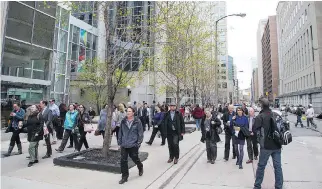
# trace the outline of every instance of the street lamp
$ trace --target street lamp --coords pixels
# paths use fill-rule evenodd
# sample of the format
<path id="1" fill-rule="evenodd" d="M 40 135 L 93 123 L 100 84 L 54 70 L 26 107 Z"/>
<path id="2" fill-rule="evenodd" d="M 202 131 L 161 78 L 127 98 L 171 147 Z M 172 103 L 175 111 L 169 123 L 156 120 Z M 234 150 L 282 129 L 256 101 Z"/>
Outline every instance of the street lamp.
<path id="1" fill-rule="evenodd" d="M 244 13 L 241 13 L 237 14 L 233 14 L 224 16 L 215 21 L 215 33 L 216 31 L 215 38 L 215 107 L 218 107 L 218 80 L 217 76 L 218 62 L 218 34 L 217 36 L 218 30 L 218 22 L 223 19 L 231 16 L 237 16 L 242 17 L 242 18 L 246 16 L 246 14 Z"/>

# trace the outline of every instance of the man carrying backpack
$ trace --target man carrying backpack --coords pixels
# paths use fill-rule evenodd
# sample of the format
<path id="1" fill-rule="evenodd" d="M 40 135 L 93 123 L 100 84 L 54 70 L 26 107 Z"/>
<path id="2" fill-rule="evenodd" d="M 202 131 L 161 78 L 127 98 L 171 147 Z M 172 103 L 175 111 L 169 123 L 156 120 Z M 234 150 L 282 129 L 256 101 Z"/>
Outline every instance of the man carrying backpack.
<path id="1" fill-rule="evenodd" d="M 257 170 L 256 173 L 256 179 L 254 185 L 254 189 L 261 189 L 261 185 L 263 181 L 265 168 L 267 164 L 269 158 L 271 155 L 273 162 L 273 166 L 275 170 L 275 189 L 282 189 L 283 185 L 283 176 L 281 164 L 281 144 L 275 141 L 273 135 L 274 131 L 278 131 L 276 123 L 274 120 L 272 111 L 269 107 L 269 102 L 267 98 L 263 98 L 259 101 L 261 101 L 261 105 L 262 109 L 259 115 L 256 117 L 254 126 L 257 133 L 260 145 L 260 152 Z"/>

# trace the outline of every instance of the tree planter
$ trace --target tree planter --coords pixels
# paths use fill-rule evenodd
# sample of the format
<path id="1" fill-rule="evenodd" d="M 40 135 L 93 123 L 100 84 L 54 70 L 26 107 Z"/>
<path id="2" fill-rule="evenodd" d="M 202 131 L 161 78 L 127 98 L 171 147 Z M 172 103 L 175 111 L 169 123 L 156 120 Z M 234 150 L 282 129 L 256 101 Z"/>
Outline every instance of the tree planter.
<path id="1" fill-rule="evenodd" d="M 104 171 L 110 172 L 118 174 L 121 173 L 120 163 L 121 155 L 119 150 L 110 150 L 110 154 L 108 158 L 104 158 L 102 154 L 102 149 L 100 148 L 92 148 L 94 149 L 90 149 L 78 152 L 55 158 L 54 158 L 53 162 L 55 165 L 71 167 L 77 168 L 81 168 L 93 170 Z M 139 152 L 139 157 L 142 162 L 146 160 L 148 156 L 148 152 Z M 129 169 L 135 166 L 135 163 L 129 157 L 128 162 Z"/>

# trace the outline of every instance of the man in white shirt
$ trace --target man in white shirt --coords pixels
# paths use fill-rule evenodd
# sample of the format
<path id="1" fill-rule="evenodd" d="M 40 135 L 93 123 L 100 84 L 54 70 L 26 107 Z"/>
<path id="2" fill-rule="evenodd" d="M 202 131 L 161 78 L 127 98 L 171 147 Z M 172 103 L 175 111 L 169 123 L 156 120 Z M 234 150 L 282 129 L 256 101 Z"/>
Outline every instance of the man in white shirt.
<path id="1" fill-rule="evenodd" d="M 310 122 L 314 128 L 315 128 L 316 130 L 317 126 L 314 122 L 313 120 L 315 115 L 314 112 L 314 110 L 312 104 L 309 104 L 308 108 L 306 112 L 307 122 L 307 128 L 311 127 L 309 126 Z"/>

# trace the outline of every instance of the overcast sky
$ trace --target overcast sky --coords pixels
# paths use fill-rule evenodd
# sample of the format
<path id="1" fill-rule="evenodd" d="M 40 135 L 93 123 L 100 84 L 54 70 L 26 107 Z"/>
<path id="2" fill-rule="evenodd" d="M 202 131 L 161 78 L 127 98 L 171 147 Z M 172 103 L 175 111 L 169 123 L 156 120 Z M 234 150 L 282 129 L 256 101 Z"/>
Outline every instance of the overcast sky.
<path id="1" fill-rule="evenodd" d="M 244 18 L 236 17 L 229 17 L 227 21 L 228 23 L 228 54 L 234 58 L 234 62 L 237 66 L 237 71 L 243 70 L 243 73 L 238 73 L 237 78 L 241 80 L 240 85 L 240 89 L 250 88 L 252 68 L 250 59 L 257 56 L 257 39 L 256 41 L 258 23 L 260 19 L 266 18 L 272 15 L 276 15 L 276 8 L 279 1 L 273 0 L 227 0 L 227 14 L 241 13 L 245 13 L 248 15 Z"/>

